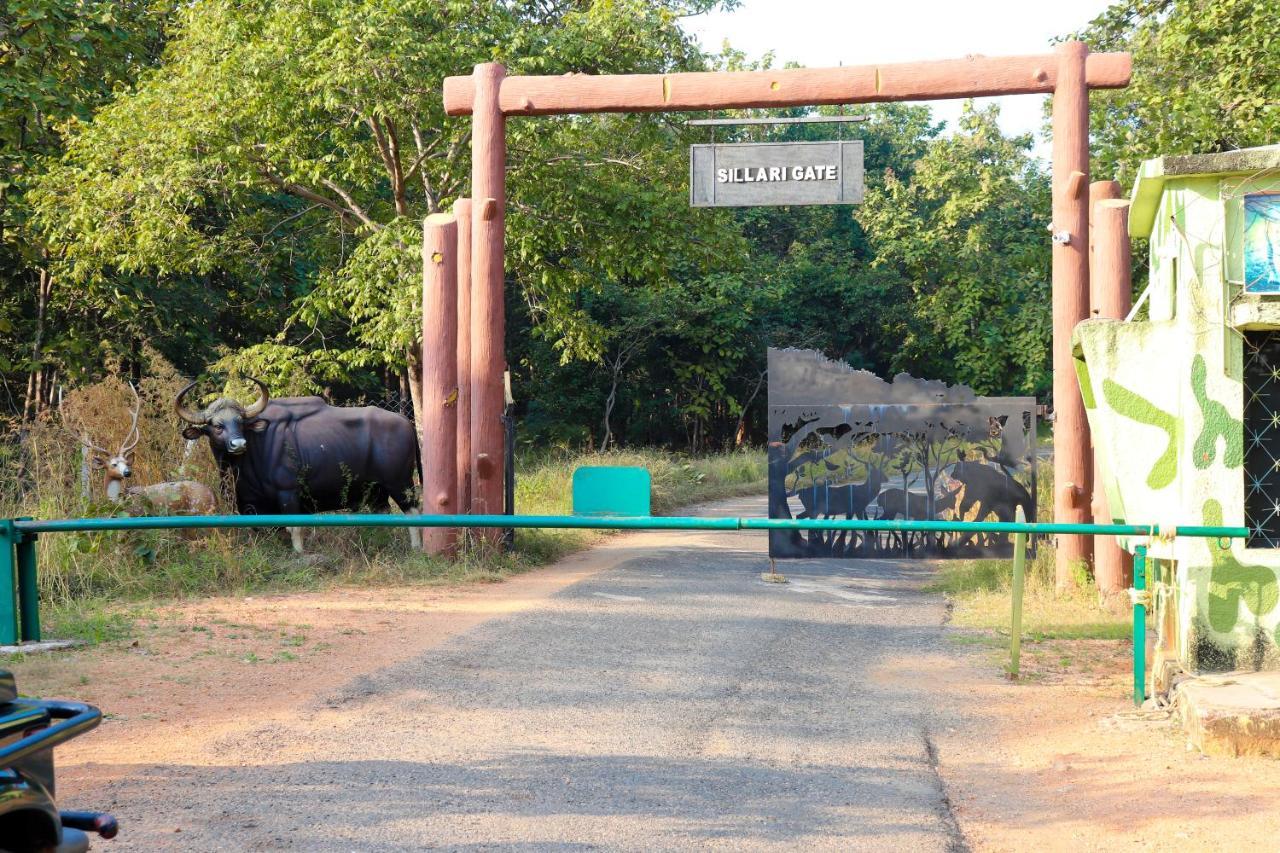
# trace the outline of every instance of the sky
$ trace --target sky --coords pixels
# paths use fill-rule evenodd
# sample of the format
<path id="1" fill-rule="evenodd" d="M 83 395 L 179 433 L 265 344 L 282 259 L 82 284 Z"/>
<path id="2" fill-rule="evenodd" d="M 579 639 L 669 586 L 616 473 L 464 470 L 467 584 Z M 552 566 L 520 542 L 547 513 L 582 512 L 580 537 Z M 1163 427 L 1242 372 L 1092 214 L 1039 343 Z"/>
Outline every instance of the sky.
<path id="1" fill-rule="evenodd" d="M 793 60 L 809 68 L 958 58 L 972 54 L 992 56 L 1042 53 L 1051 50 L 1050 39 L 1082 28 L 1111 4 L 1103 0 L 875 0 L 743 0 L 736 12 L 717 12 L 686 19 L 685 27 L 706 49 L 716 53 L 725 40 L 754 59 L 771 50 L 775 53 L 775 68 Z M 1037 133 L 1037 154 L 1048 158 L 1048 145 L 1039 138 L 1044 96 L 1025 95 L 978 99 L 979 105 L 997 101 L 1001 108 L 1001 124 L 1006 133 Z M 936 117 L 954 128 L 962 101 L 929 101 Z"/>

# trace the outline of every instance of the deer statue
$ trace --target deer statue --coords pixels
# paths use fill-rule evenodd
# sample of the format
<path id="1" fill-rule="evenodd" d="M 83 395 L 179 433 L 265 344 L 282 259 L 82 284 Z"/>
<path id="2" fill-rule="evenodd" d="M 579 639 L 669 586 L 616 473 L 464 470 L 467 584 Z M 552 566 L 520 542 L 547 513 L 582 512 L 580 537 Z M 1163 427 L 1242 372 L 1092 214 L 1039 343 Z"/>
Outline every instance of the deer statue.
<path id="1" fill-rule="evenodd" d="M 213 514 L 216 510 L 216 499 L 212 490 L 204 484 L 190 480 L 163 482 L 145 486 L 126 486 L 126 480 L 131 477 L 133 452 L 140 439 L 138 424 L 141 406 L 141 401 L 136 389 L 130 382 L 135 404 L 131 411 L 131 425 L 119 449 L 115 454 L 91 441 L 85 433 L 77 436 L 89 452 L 91 467 L 104 472 L 106 497 L 114 504 L 147 514 L 182 515 L 200 515 Z"/>

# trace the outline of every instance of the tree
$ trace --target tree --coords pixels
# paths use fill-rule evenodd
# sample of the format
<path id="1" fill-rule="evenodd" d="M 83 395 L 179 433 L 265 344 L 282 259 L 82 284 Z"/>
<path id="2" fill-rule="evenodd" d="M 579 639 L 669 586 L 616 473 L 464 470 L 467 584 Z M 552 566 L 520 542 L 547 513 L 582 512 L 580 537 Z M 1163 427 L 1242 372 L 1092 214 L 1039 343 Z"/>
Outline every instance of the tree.
<path id="1" fill-rule="evenodd" d="M 1030 136 L 1004 138 L 997 125 L 997 107 L 976 111 L 969 106 L 962 117 L 958 133 L 931 141 L 908 181 L 889 174 L 882 187 L 869 189 L 858 217 L 868 235 L 877 266 L 897 271 L 910 283 L 911 311 L 902 341 L 891 361 L 894 370 L 907 370 L 921 377 L 969 385 L 980 394 L 1008 393 L 1045 394 L 1049 385 L 1048 347 L 1051 330 L 1049 291 L 1050 246 L 1044 231 L 1049 209 L 1049 178 L 1029 156 Z"/>
<path id="2" fill-rule="evenodd" d="M 1276 143 L 1280 136 L 1280 40 L 1275 37 L 1277 4 L 1258 0 L 1120 0 L 1073 37 L 1086 41 L 1093 50 L 1124 50 L 1133 52 L 1133 78 L 1128 88 L 1091 93 L 1091 127 L 1096 174 L 1131 183 L 1142 160 L 1163 155 L 1207 153 Z"/>
<path id="3" fill-rule="evenodd" d="M 419 386 L 420 218 L 449 204 L 467 185 L 469 122 L 443 115 L 441 79 L 495 58 L 517 73 L 648 71 L 701 67 L 702 57 L 677 27 L 678 17 L 716 5 L 710 0 L 588 0 L 551 4 L 534 0 L 498 4 L 475 0 L 297 0 L 242 2 L 212 0 L 182 8 L 162 64 L 136 88 L 74 131 L 65 161 L 42 182 L 39 219 L 50 239 L 67 245 L 63 275 L 84 287 L 116 287 L 122 276 L 145 276 L 151 293 L 181 287 L 192 278 L 209 287 L 240 290 L 268 280 L 269 302 L 289 308 L 277 314 L 276 333 L 265 342 L 237 348 L 218 362 L 222 368 L 268 369 L 310 389 L 381 366 L 407 370 L 415 397 Z M 671 133 L 659 116 L 512 125 L 512 275 L 568 350 L 590 352 L 599 335 L 573 311 L 571 293 L 605 277 L 658 275 L 671 262 L 650 250 L 656 236 L 682 227 L 653 206 L 650 232 L 627 231 L 618 218 L 643 210 L 645 196 L 620 204 L 616 175 L 636 166 L 607 152 L 621 145 L 669 145 Z M 580 176 L 609 172 L 594 185 Z"/>
<path id="4" fill-rule="evenodd" d="M 49 402 L 54 370 L 80 367 L 101 357 L 96 348 L 78 339 L 79 324 L 49 322 L 54 299 L 53 265 L 59 248 L 46 244 L 31 225 L 28 192 L 51 158 L 61 152 L 63 124 L 89 117 L 155 59 L 162 44 L 171 3 L 166 0 L 15 0 L 0 7 L 0 382 L 25 381 L 20 412 L 28 418 Z"/>

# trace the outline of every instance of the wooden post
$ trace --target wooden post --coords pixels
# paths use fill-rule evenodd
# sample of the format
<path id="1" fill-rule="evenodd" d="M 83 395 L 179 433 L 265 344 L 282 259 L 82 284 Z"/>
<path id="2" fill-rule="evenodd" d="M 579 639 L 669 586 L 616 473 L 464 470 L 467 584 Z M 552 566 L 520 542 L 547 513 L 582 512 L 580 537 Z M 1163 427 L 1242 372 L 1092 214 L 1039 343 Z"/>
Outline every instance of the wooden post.
<path id="1" fill-rule="evenodd" d="M 503 483 L 504 433 L 503 426 L 505 357 L 504 268 L 503 264 L 506 150 L 505 117 L 498 103 L 505 71 L 502 65 L 488 62 L 474 68 L 472 196 L 471 364 L 472 388 L 471 413 L 472 451 L 471 466 L 472 511 L 479 514 L 500 514 L 503 510 Z M 481 534 L 496 543 L 502 532 L 490 528 Z"/>
<path id="2" fill-rule="evenodd" d="M 460 198 L 455 203 L 453 209 L 457 227 L 457 323 L 457 382 L 458 396 L 456 405 L 457 419 L 457 441 L 458 513 L 471 513 L 471 397 L 471 273 L 472 206 L 470 198 Z"/>
<path id="3" fill-rule="evenodd" d="M 1089 258 L 1090 280 L 1090 295 L 1089 300 L 1090 318 L 1097 318 L 1099 314 L 1099 290 L 1095 272 L 1096 268 L 1095 257 L 1095 210 L 1100 201 L 1108 199 L 1117 199 L 1121 197 L 1121 191 L 1119 182 L 1112 180 L 1100 180 L 1089 183 Z"/>
<path id="4" fill-rule="evenodd" d="M 503 277 L 503 211 L 505 203 L 505 116 L 603 112 L 689 111 L 974 97 L 1004 94 L 1053 93 L 1053 268 L 1055 451 L 1055 519 L 1068 522 L 1088 522 L 1091 479 L 1087 424 L 1069 350 L 1073 326 L 1088 316 L 1088 89 L 1126 87 L 1131 79 L 1131 56 L 1126 53 L 1090 54 L 1083 43 L 1070 41 L 1051 54 L 989 58 L 977 56 L 931 62 L 810 69 L 627 75 L 510 76 L 497 64 L 479 64 L 468 77 L 449 77 L 444 81 L 443 100 L 447 115 L 473 115 L 472 354 L 472 511 L 500 513 L 502 473 Z M 1092 561 L 1092 541 L 1079 535 L 1059 537 L 1057 585 L 1070 586 L 1072 564 Z"/>
<path id="5" fill-rule="evenodd" d="M 427 217 L 424 226 L 423 261 L 423 395 L 422 454 L 423 512 L 427 514 L 456 514 L 458 510 L 457 485 L 457 369 L 456 364 L 457 310 L 457 226 L 451 214 L 436 213 Z M 434 555 L 454 553 L 457 539 L 457 528 L 423 528 L 423 549 Z"/>
<path id="6" fill-rule="evenodd" d="M 1088 317 L 1089 283 L 1088 256 L 1088 141 L 1089 119 L 1086 73 L 1087 46 L 1072 40 L 1057 47 L 1057 73 L 1052 105 L 1053 181 L 1052 222 L 1053 242 L 1052 259 L 1054 455 L 1054 520 L 1061 523 L 1089 523 L 1092 474 L 1087 423 L 1071 352 L 1071 334 L 1076 324 Z M 1057 540 L 1055 579 L 1058 590 L 1074 587 L 1074 566 L 1093 563 L 1092 537 L 1062 534 Z"/>
<path id="7" fill-rule="evenodd" d="M 1132 299 L 1130 241 L 1128 230 L 1128 199 L 1102 198 L 1094 206 L 1092 216 L 1092 279 L 1095 316 L 1111 319 L 1123 319 L 1128 314 Z M 1095 579 L 1100 592 L 1111 595 L 1123 592 L 1131 582 L 1133 568 L 1132 557 L 1117 545 L 1113 537 L 1101 537 L 1095 541 Z M 1105 493 L 1095 478 L 1095 518 L 1102 522 L 1111 522 L 1111 517 Z"/>

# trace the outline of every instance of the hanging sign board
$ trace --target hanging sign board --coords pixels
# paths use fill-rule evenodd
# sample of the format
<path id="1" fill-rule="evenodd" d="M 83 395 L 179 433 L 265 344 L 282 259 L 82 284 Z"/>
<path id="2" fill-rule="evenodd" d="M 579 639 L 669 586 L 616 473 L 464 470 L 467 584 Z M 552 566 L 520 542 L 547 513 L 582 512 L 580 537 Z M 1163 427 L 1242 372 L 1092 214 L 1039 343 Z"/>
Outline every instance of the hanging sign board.
<path id="1" fill-rule="evenodd" d="M 844 141 L 692 145 L 690 160 L 690 204 L 695 207 L 715 207 L 858 204 L 863 200 L 863 142 L 859 140 Z"/>

